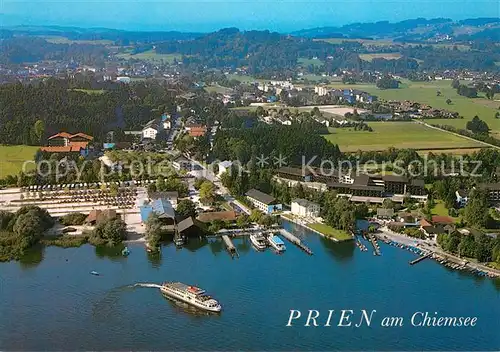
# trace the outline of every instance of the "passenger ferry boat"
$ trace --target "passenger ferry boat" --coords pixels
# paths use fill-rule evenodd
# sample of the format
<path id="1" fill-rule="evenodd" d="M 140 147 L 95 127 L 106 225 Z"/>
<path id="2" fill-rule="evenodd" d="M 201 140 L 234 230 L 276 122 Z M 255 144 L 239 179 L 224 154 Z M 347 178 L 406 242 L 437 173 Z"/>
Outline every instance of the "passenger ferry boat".
<path id="1" fill-rule="evenodd" d="M 160 290 L 164 294 L 175 299 L 185 302 L 194 306 L 201 309 L 212 312 L 221 312 L 221 306 L 218 301 L 207 295 L 205 295 L 205 290 L 197 287 L 187 285 L 183 283 L 177 282 L 164 282 L 161 286 Z"/>
<path id="2" fill-rule="evenodd" d="M 260 233 L 256 234 L 251 234 L 250 236 L 250 240 L 256 249 L 261 250 L 265 250 L 267 246 L 267 243 L 265 237 Z"/>
<path id="3" fill-rule="evenodd" d="M 272 235 L 268 237 L 269 244 L 277 251 L 280 252 L 284 252 L 286 249 L 286 247 L 284 243 L 281 239 L 281 238 L 276 235 Z"/>

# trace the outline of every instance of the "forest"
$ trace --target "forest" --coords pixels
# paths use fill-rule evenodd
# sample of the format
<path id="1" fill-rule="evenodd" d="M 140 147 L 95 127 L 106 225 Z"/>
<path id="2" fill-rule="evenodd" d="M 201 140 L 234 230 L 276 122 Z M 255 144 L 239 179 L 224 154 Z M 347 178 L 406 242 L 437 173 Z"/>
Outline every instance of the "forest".
<path id="1" fill-rule="evenodd" d="M 157 83 L 140 83 L 126 86 L 115 84 L 112 89 L 105 91 L 101 94 L 89 94 L 84 91 L 74 90 L 72 81 L 66 80 L 50 79 L 36 85 L 10 84 L 0 86 L 0 142 L 4 144 L 17 144 L 40 145 L 46 137 L 61 131 L 72 133 L 83 132 L 91 135 L 98 141 L 102 141 L 106 132 L 113 129 L 140 129 L 148 121 L 161 115 L 164 111 L 171 112 L 174 108 L 175 92 L 169 91 L 165 89 Z M 41 120 L 45 128 L 40 135 L 35 129 L 36 122 Z"/>

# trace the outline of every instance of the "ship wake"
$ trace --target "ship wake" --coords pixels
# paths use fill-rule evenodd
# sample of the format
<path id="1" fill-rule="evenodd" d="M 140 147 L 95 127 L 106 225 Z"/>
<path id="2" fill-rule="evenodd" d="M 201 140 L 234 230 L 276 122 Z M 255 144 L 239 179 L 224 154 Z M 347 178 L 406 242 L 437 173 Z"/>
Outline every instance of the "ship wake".
<path id="1" fill-rule="evenodd" d="M 151 288 L 155 288 L 159 289 L 163 286 L 157 284 L 151 283 L 136 283 L 131 287 L 140 287 Z"/>

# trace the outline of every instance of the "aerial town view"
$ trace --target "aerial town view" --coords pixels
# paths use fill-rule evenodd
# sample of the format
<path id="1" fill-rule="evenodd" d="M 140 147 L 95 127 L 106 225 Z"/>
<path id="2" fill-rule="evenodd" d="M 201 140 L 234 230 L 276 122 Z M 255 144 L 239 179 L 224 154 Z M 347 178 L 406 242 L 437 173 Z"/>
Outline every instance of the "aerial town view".
<path id="1" fill-rule="evenodd" d="M 6 0 L 0 3 L 0 351 L 500 351 L 500 8 L 498 0 L 470 1 L 328 1 L 171 1 L 141 2 L 126 0 L 107 2 Z"/>

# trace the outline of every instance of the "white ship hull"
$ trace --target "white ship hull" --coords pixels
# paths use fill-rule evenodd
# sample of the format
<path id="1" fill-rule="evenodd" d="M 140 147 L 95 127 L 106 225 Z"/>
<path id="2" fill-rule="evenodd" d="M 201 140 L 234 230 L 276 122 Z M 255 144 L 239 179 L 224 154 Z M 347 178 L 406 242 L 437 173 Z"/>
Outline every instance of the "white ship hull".
<path id="1" fill-rule="evenodd" d="M 278 252 L 284 252 L 286 249 L 286 247 L 281 240 L 278 237 L 279 243 L 274 240 L 274 236 L 270 236 L 268 240 L 271 247 L 275 249 Z"/>
<path id="2" fill-rule="evenodd" d="M 203 304 L 199 302 L 194 298 L 191 296 L 186 295 L 182 293 L 177 292 L 167 287 L 161 287 L 161 292 L 166 295 L 173 298 L 181 301 L 186 303 L 203 310 L 213 312 L 219 312 L 221 311 L 221 307 L 222 306 L 218 305 L 215 307 L 210 307 Z"/>
<path id="3" fill-rule="evenodd" d="M 254 235 L 250 235 L 250 240 L 252 244 L 256 249 L 261 250 L 265 250 L 267 246 L 263 241 L 264 239 L 265 238 L 261 236 L 262 240 L 260 242 L 258 237 Z"/>

